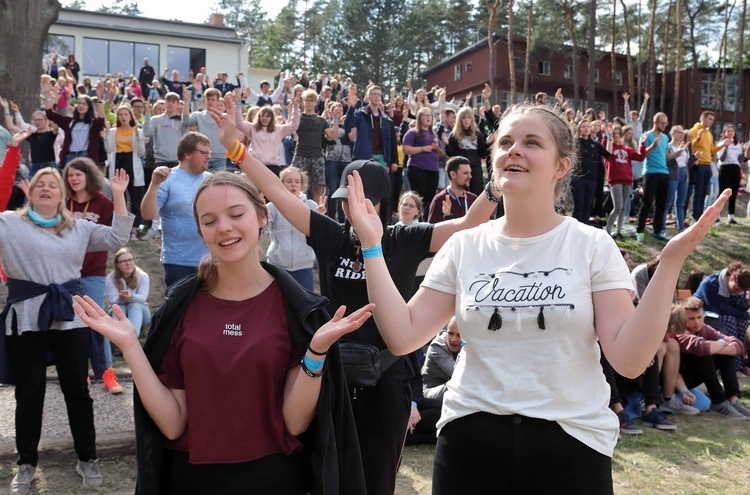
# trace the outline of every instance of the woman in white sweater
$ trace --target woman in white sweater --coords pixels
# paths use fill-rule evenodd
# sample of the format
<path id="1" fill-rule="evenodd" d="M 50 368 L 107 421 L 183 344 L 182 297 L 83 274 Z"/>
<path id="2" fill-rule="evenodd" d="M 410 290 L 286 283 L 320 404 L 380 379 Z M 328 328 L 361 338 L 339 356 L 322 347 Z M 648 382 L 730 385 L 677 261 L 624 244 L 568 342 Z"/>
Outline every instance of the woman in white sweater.
<path id="1" fill-rule="evenodd" d="M 151 319 L 151 315 L 147 303 L 150 287 L 149 275 L 135 264 L 134 254 L 129 248 L 125 247 L 118 250 L 114 258 L 114 269 L 107 277 L 105 282 L 106 292 L 110 305 L 118 304 L 136 329 L 136 333 L 140 336 L 142 328 L 148 325 Z"/>

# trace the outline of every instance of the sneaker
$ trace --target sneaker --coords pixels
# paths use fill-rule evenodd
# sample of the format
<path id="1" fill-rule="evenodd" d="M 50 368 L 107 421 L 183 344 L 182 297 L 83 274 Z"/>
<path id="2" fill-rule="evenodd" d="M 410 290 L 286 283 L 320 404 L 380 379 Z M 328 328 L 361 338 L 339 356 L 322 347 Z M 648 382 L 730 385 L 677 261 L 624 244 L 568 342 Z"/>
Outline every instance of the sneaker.
<path id="1" fill-rule="evenodd" d="M 131 232 L 130 236 L 130 240 L 138 240 L 137 233 L 133 232 Z"/>
<path id="2" fill-rule="evenodd" d="M 140 238 L 141 241 L 148 241 L 158 236 L 160 236 L 160 232 L 159 229 L 152 229 L 154 228 L 150 229 L 143 235 Z"/>
<path id="3" fill-rule="evenodd" d="M 732 407 L 741 414 L 746 417 L 750 417 L 750 409 L 749 409 L 742 403 L 738 400 L 737 402 L 731 403 Z"/>
<path id="4" fill-rule="evenodd" d="M 637 242 L 643 243 L 645 242 L 645 238 L 643 233 L 636 233 L 636 238 Z"/>
<path id="5" fill-rule="evenodd" d="M 620 433 L 628 435 L 638 435 L 643 433 L 642 429 L 635 424 L 624 409 L 617 414 L 620 424 Z"/>
<path id="6" fill-rule="evenodd" d="M 614 239 L 616 240 L 620 240 L 620 241 L 624 240 L 624 235 L 622 233 L 618 232 L 614 235 Z"/>
<path id="7" fill-rule="evenodd" d="M 105 370 L 102 376 L 102 380 L 104 387 L 109 393 L 114 395 L 122 393 L 124 390 L 118 383 L 113 368 L 109 368 Z"/>
<path id="8" fill-rule="evenodd" d="M 731 219 L 727 222 L 730 224 L 738 224 L 738 223 L 735 219 Z"/>
<path id="9" fill-rule="evenodd" d="M 700 412 L 697 408 L 687 405 L 683 403 L 680 397 L 679 398 L 675 393 L 668 401 L 664 401 L 658 408 L 663 412 L 668 413 L 676 415 L 680 414 L 685 415 L 696 415 Z"/>
<path id="10" fill-rule="evenodd" d="M 13 479 L 10 486 L 10 494 L 19 494 L 21 495 L 29 493 L 36 469 L 36 467 L 29 464 L 22 464 L 18 466 L 18 471 L 16 475 Z"/>
<path id="11" fill-rule="evenodd" d="M 81 461 L 79 460 L 76 466 L 76 471 L 83 479 L 82 484 L 86 487 L 93 487 L 100 486 L 104 480 L 98 466 L 98 460 Z"/>
<path id="12" fill-rule="evenodd" d="M 642 419 L 643 424 L 653 427 L 660 430 L 676 430 L 677 428 L 676 424 L 672 423 L 671 421 L 667 420 L 663 413 L 657 408 L 653 408 L 652 410 L 643 414 Z"/>
<path id="13" fill-rule="evenodd" d="M 670 238 L 671 237 L 663 233 L 655 233 L 654 235 L 653 233 L 653 238 L 662 241 L 668 241 Z"/>
<path id="14" fill-rule="evenodd" d="M 710 410 L 728 419 L 733 420 L 745 420 L 746 418 L 742 413 L 738 412 L 728 400 L 725 400 L 724 402 L 717 404 L 712 404 Z"/>

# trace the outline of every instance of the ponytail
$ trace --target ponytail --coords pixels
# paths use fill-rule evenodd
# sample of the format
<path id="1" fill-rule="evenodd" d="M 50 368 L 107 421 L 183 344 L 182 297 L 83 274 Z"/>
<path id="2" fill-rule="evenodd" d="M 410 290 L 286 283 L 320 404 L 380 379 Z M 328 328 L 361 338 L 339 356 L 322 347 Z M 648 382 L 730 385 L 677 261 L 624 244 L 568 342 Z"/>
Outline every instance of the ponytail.
<path id="1" fill-rule="evenodd" d="M 203 290 L 209 293 L 213 291 L 218 282 L 218 264 L 214 256 L 209 253 L 202 258 L 199 264 L 197 272 L 199 281 L 201 281 L 203 285 Z"/>

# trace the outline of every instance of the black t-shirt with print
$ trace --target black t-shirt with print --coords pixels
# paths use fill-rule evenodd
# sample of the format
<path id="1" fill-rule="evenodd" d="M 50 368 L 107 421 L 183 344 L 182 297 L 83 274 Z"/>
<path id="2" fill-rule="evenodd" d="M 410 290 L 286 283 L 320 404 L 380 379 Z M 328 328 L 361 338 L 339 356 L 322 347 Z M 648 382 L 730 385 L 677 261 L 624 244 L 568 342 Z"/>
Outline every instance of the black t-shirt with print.
<path id="1" fill-rule="evenodd" d="M 326 216 L 315 212 L 311 212 L 309 244 L 316 253 L 320 273 L 321 293 L 330 299 L 329 310 L 332 315 L 340 305 L 347 305 L 347 314 L 369 303 L 366 284 L 366 273 L 361 252 L 358 254 L 351 236 L 342 242 L 343 231 L 341 224 Z M 434 225 L 422 223 L 416 225 L 404 226 L 387 226 L 382 242 L 383 253 L 391 276 L 400 294 L 407 300 L 411 295 L 416 272 L 419 263 L 429 255 L 429 249 Z M 376 326 L 374 319 L 370 317 L 361 328 L 347 336 L 345 340 L 353 340 L 367 343 L 383 349 L 387 348 Z M 410 379 L 412 375 L 412 369 L 407 360 L 401 359 L 385 373 L 389 378 Z"/>

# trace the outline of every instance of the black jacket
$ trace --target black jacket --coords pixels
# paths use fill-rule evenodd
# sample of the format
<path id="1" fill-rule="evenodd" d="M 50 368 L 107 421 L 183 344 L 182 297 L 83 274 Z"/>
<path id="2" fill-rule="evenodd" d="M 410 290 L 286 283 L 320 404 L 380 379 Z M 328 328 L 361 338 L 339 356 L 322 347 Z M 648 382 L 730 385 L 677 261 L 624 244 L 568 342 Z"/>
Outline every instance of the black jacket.
<path id="1" fill-rule="evenodd" d="M 366 492 L 356 428 L 346 387 L 337 343 L 329 351 L 315 418 L 306 432 L 299 436 L 304 446 L 302 452 L 305 462 L 312 495 L 359 495 Z M 288 310 L 289 330 L 292 343 L 301 354 L 305 353 L 314 332 L 330 319 L 326 309 L 328 299 L 303 289 L 285 270 L 263 262 L 263 267 L 279 282 Z M 170 288 L 163 303 L 154 315 L 144 351 L 153 369 L 158 372 L 175 329 L 189 304 L 202 285 L 196 275 L 182 280 Z M 136 492 L 140 495 L 164 493 L 161 487 L 164 472 L 162 464 L 164 437 L 145 410 L 136 389 L 134 395 L 134 409 L 136 433 L 138 474 Z"/>

